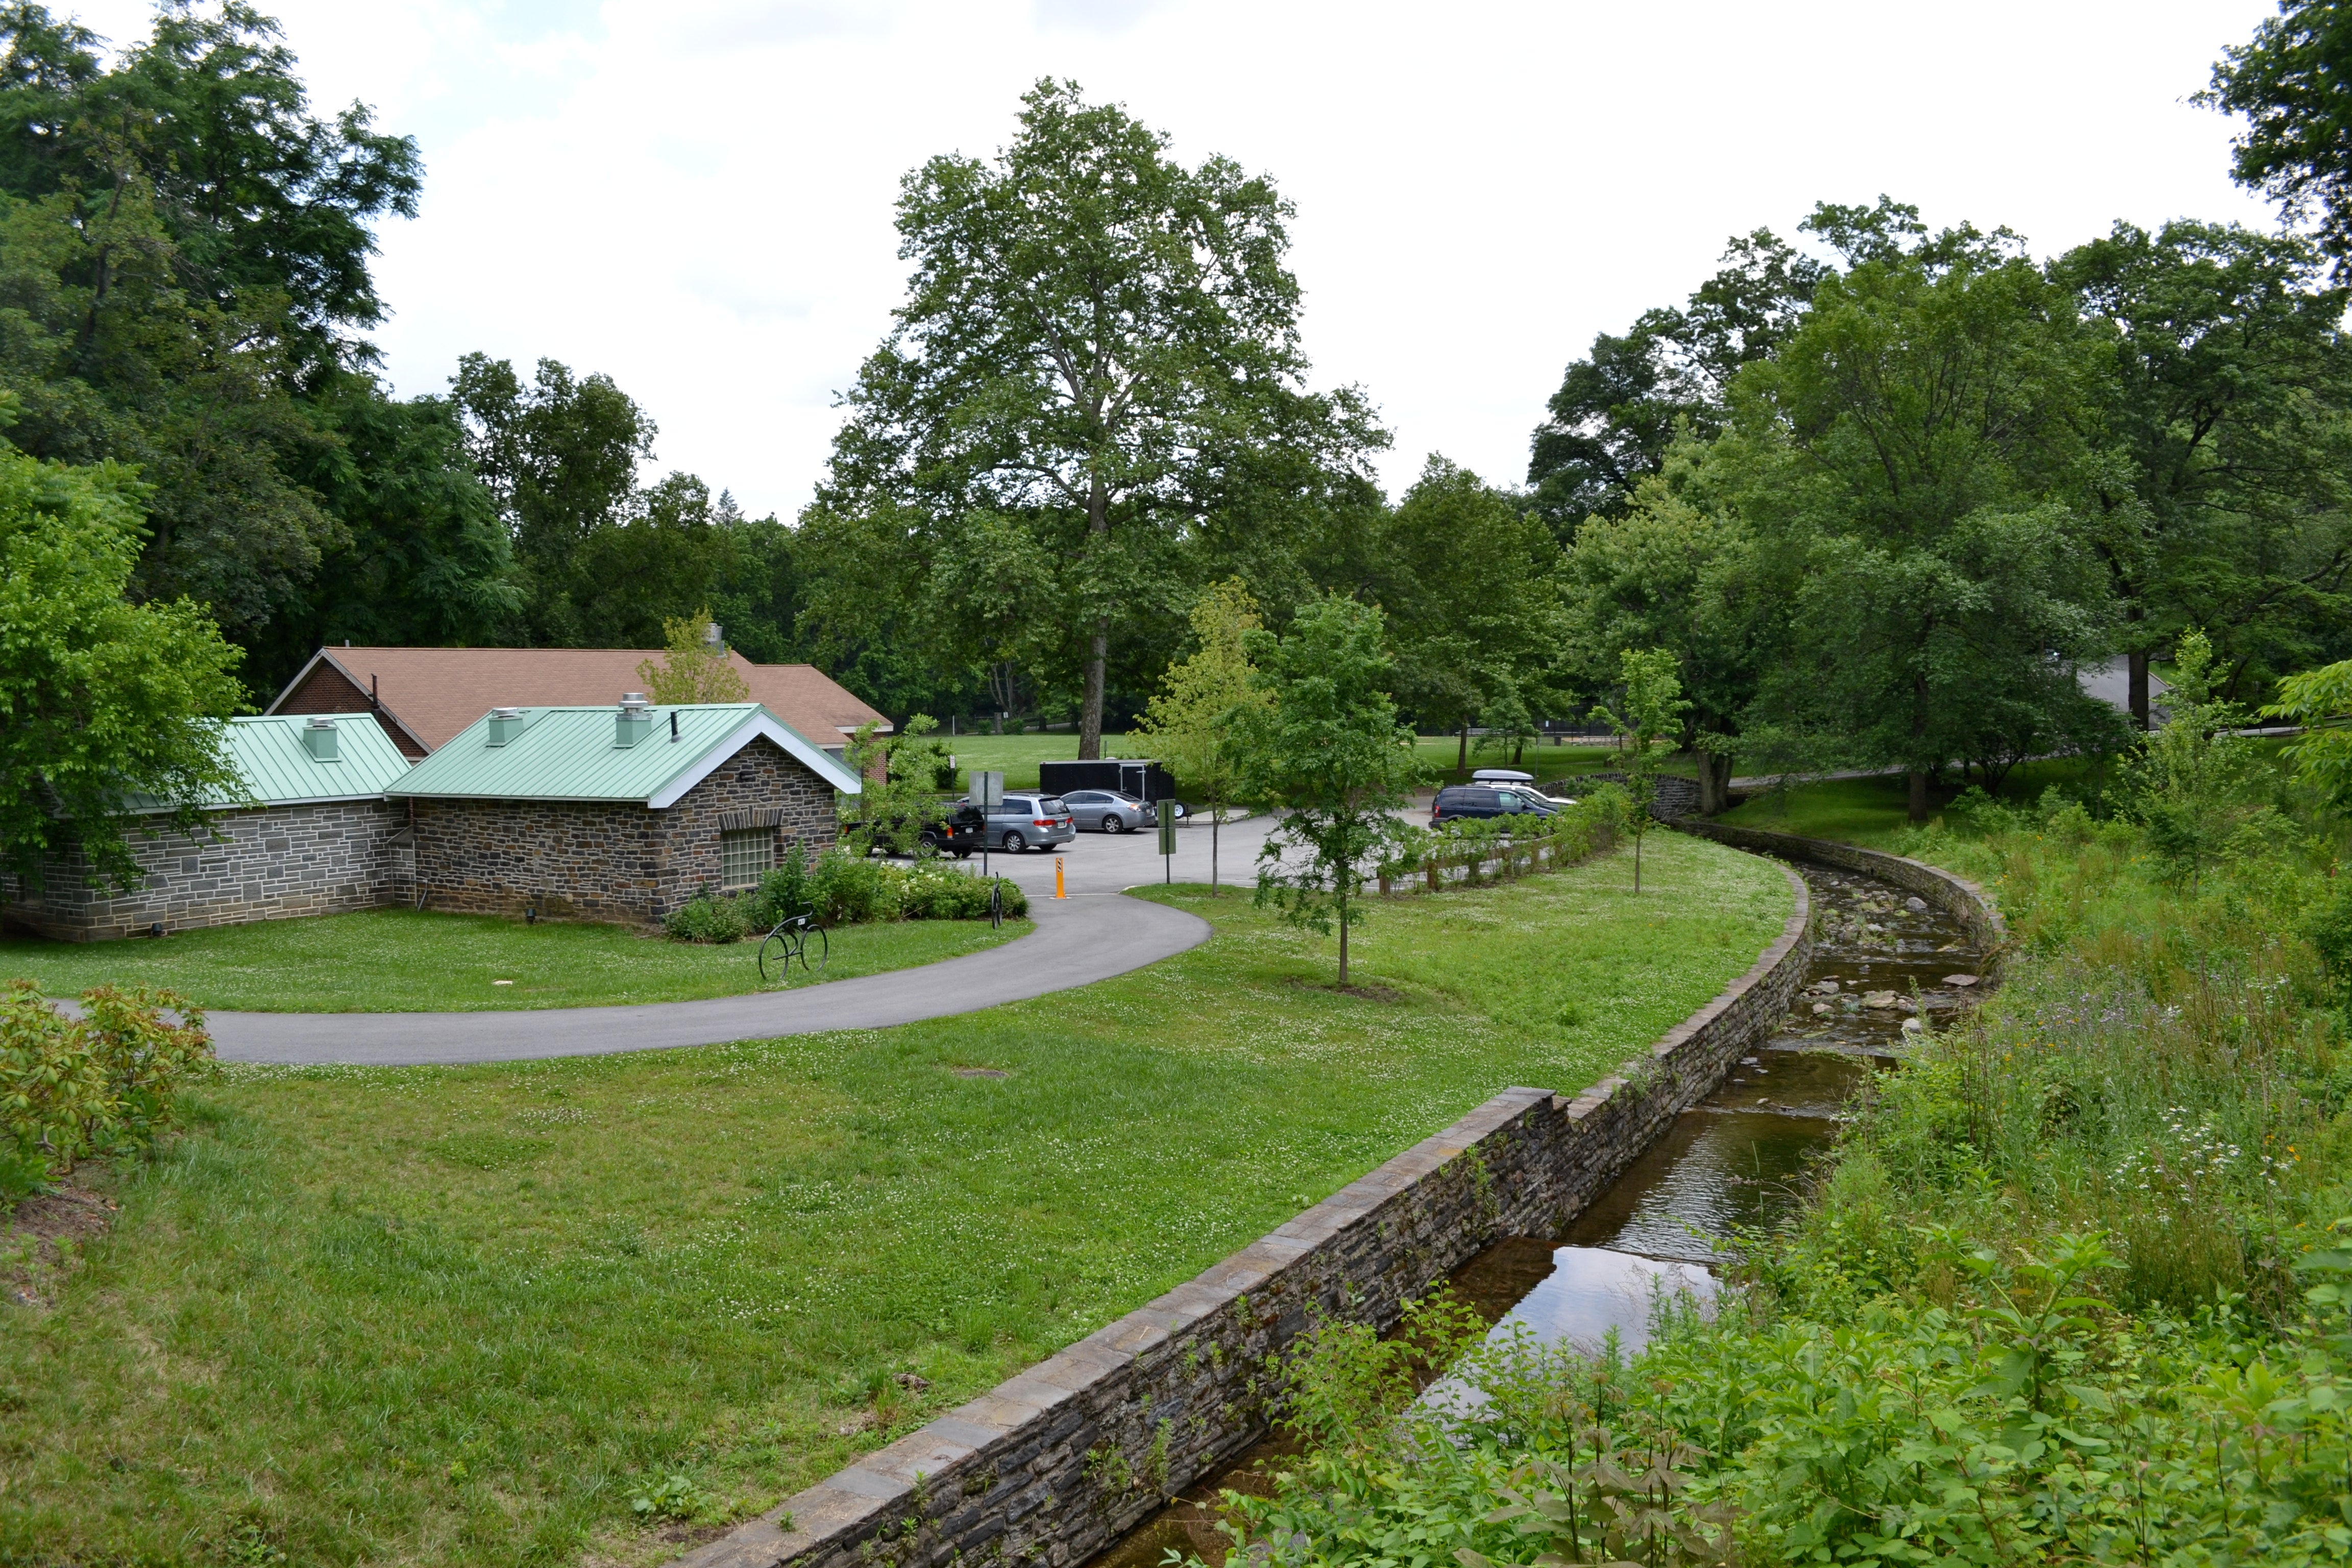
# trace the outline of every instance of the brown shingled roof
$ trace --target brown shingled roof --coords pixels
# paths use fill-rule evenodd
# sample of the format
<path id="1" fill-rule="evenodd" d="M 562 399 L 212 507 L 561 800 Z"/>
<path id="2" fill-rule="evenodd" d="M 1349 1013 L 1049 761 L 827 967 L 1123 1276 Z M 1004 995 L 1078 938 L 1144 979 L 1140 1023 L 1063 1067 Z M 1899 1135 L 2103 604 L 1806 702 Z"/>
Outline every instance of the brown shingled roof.
<path id="1" fill-rule="evenodd" d="M 616 704 L 623 692 L 645 689 L 638 664 L 665 658 L 661 649 L 554 649 L 323 647 L 266 710 L 278 713 L 323 664 L 331 666 L 360 693 L 376 692 L 384 715 L 435 751 L 494 707 Z M 888 730 L 885 718 L 810 664 L 756 665 L 730 650 L 729 662 L 745 680 L 750 697 L 819 747 L 836 747 L 856 728 L 870 721 Z"/>

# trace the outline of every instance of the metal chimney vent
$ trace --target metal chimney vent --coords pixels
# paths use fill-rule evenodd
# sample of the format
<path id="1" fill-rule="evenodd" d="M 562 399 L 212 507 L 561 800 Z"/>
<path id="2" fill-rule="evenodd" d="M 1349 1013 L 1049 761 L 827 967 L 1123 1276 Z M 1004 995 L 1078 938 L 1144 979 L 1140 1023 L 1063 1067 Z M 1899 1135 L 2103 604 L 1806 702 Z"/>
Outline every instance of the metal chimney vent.
<path id="1" fill-rule="evenodd" d="M 713 620 L 708 624 L 703 641 L 707 647 L 716 647 L 721 646 L 722 640 L 721 626 Z"/>
<path id="2" fill-rule="evenodd" d="M 306 751 L 313 762 L 331 763 L 339 761 L 339 739 L 334 721 L 322 717 L 311 717 L 302 731 L 302 741 Z"/>
<path id="3" fill-rule="evenodd" d="M 515 707 L 499 707 L 491 710 L 488 725 L 488 744 L 493 747 L 501 746 L 521 732 L 523 727 L 522 710 Z"/>
<path id="4" fill-rule="evenodd" d="M 616 716 L 615 746 L 623 748 L 632 747 L 651 733 L 652 722 L 649 707 L 644 693 L 627 692 L 623 695 Z"/>

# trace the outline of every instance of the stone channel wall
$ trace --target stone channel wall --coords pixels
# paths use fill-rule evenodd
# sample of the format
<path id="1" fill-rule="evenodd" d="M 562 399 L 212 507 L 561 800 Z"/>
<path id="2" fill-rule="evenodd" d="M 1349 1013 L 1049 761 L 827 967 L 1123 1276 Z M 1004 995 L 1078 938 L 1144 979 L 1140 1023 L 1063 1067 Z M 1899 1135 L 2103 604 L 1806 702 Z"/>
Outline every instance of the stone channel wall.
<path id="1" fill-rule="evenodd" d="M 1977 884 L 1927 863 L 1853 845 L 1698 819 L 1677 822 L 1677 828 L 1731 847 L 1787 859 L 1835 867 L 1884 879 L 1913 893 L 1961 921 L 1983 953 L 1979 970 L 1988 984 L 1997 984 L 2007 949 L 2007 928 L 1991 899 Z"/>
<path id="2" fill-rule="evenodd" d="M 1385 1328 L 1401 1308 L 1496 1238 L 1556 1235 L 1786 1014 L 1811 963 L 1810 902 L 1801 879 L 1789 872 L 1797 904 L 1781 934 L 1743 977 L 1617 1072 L 1574 1096 L 1513 1088 L 1206 1272 L 683 1559 L 688 1568 L 1076 1568 L 1135 1527 L 1173 1495 L 1240 1453 L 1268 1424 L 1260 1373 L 1308 1324 L 1310 1308 Z"/>

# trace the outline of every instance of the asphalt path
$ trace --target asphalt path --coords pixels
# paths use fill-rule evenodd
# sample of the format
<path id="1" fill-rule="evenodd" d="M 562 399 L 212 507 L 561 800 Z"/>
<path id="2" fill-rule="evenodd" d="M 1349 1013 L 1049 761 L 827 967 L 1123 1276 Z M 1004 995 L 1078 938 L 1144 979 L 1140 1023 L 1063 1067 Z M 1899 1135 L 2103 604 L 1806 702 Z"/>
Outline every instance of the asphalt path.
<path id="1" fill-rule="evenodd" d="M 1055 854 L 991 855 L 987 865 L 1028 892 L 1035 931 L 1003 946 L 925 966 L 766 993 L 697 1001 L 609 1007 L 440 1013 L 208 1013 L 207 1022 L 218 1057 L 228 1061 L 292 1064 L 452 1065 L 603 1055 L 854 1028 L 873 1028 L 960 1014 L 1093 984 L 1187 951 L 1213 934 L 1209 923 L 1182 911 L 1120 895 L 1137 884 L 1208 879 L 1211 834 L 1205 823 L 1180 830 L 1178 852 L 1165 867 L 1151 830 L 1115 837 L 1087 833 Z M 1268 822 L 1261 817 L 1223 828 L 1220 861 L 1224 879 L 1246 880 Z M 1054 898 L 1058 858 L 1064 898 Z"/>

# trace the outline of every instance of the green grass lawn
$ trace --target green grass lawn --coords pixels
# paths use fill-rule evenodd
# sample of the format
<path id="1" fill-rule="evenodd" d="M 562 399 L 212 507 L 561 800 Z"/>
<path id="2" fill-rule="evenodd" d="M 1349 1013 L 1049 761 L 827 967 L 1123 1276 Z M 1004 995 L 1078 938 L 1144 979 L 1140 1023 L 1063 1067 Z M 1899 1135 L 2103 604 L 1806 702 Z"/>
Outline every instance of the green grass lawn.
<path id="1" fill-rule="evenodd" d="M 1802 785 L 1777 795 L 1757 795 L 1718 818 L 1727 824 L 1884 847 L 1907 826 L 1907 780 L 1896 774 L 1861 779 L 1832 780 Z M 2005 779 L 1999 797 L 2012 805 L 2030 805 L 2053 784 L 2077 795 L 2095 791 L 2103 776 L 2095 764 L 2076 757 L 2019 763 Z M 1941 812 L 1961 791 L 1957 784 L 1930 790 L 1931 812 Z M 2281 742 L 2263 742 L 2274 753 Z"/>
<path id="2" fill-rule="evenodd" d="M 999 736 L 968 734 L 941 740 L 958 763 L 960 790 L 968 788 L 971 771 L 1003 771 L 1008 790 L 1034 789 L 1040 785 L 1038 764 L 1045 761 L 1076 760 L 1078 751 L 1078 735 L 1074 731 Z M 1103 746 L 1106 753 L 1134 756 L 1150 754 L 1148 746 L 1127 736 L 1106 734 Z"/>
<path id="3" fill-rule="evenodd" d="M 1459 738 L 1452 735 L 1417 736 L 1414 753 L 1428 770 L 1432 783 L 1463 782 L 1480 768 L 1514 768 L 1535 774 L 1539 783 L 1570 779 L 1593 773 L 1623 771 L 1623 758 L 1612 741 L 1569 741 L 1560 745 L 1528 743 L 1516 763 L 1507 754 L 1493 749 L 1481 752 L 1474 736 L 1466 766 L 1458 770 L 1455 765 L 1461 751 Z M 1696 778 L 1696 759 L 1675 753 L 1663 760 L 1661 772 Z"/>
<path id="4" fill-rule="evenodd" d="M 99 984 L 173 988 L 206 1008 L 262 1011 L 456 1011 L 618 1005 L 725 996 L 765 989 L 756 965 L 757 942 L 707 945 L 676 942 L 615 925 L 562 922 L 530 924 L 498 917 L 381 910 L 186 931 L 161 939 L 73 943 L 26 938 L 0 939 L 0 979 L 31 978 L 51 995 L 77 994 Z M 924 964 L 994 946 L 1030 931 L 1025 919 L 998 929 L 972 921 L 891 921 L 832 931 L 828 964 L 818 977 L 793 970 L 791 987 Z"/>
<path id="5" fill-rule="evenodd" d="M 1622 758 L 1610 742 L 1528 745 L 1517 763 L 1496 751 L 1478 752 L 1474 742 L 1467 769 L 1457 774 L 1454 765 L 1460 742 L 1454 736 L 1420 736 L 1414 752 L 1428 771 L 1430 783 L 1456 782 L 1481 767 L 1516 767 L 1547 780 L 1622 769 Z M 1039 787 L 1038 763 L 1076 758 L 1077 738 L 1075 731 L 1002 736 L 963 735 L 945 742 L 960 768 L 959 789 L 968 788 L 970 770 L 1003 771 L 1008 790 Z M 1150 742 L 1135 736 L 1106 734 L 1103 750 L 1111 755 L 1150 755 Z M 1664 771 L 1696 777 L 1696 762 L 1677 755 L 1665 761 Z"/>
<path id="6" fill-rule="evenodd" d="M 48 1304 L 0 1310 L 0 1563 L 503 1563 L 661 1560 L 679 1550 L 632 1519 L 632 1494 L 679 1472 L 736 1518 L 757 1510 L 1184 1279 L 1511 1084 L 1580 1089 L 1713 996 L 1778 934 L 1790 903 L 1778 866 L 1664 833 L 1651 838 L 1637 900 L 1625 853 L 1518 884 L 1385 903 L 1354 942 L 1360 992 L 1332 987 L 1334 944 L 1196 887 L 1152 892 L 1216 923 L 1211 942 L 1128 977 L 981 1014 L 891 1028 L 642 1055 L 462 1068 L 234 1068 L 201 1093 L 194 1131 L 147 1166 L 104 1177 L 122 1208 L 77 1271 L 29 1278 Z M 898 1370 L 931 1379 L 929 1391 L 865 1426 Z"/>

